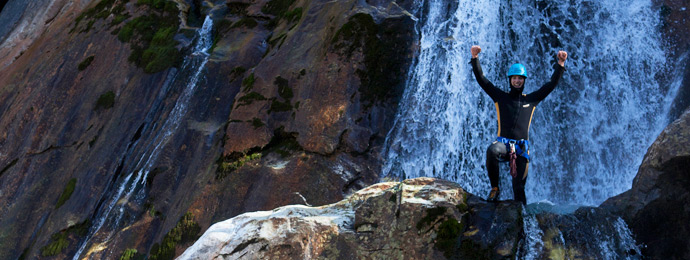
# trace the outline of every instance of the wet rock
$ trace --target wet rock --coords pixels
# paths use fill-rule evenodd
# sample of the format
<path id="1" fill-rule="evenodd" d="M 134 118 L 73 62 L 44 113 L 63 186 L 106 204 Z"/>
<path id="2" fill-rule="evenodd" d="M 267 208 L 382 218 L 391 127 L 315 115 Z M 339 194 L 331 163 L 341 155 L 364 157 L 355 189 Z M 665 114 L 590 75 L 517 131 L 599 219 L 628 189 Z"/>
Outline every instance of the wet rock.
<path id="1" fill-rule="evenodd" d="M 621 216 L 629 225 L 638 241 L 646 245 L 643 250 L 643 254 L 653 259 L 686 259 L 690 257 L 690 242 L 687 238 L 690 234 L 687 223 L 690 218 L 690 209 L 684 206 L 690 204 L 690 172 L 687 167 L 690 163 L 690 112 L 688 109 L 680 118 L 669 125 L 658 137 L 648 150 L 635 178 L 631 189 L 604 202 L 601 207 Z"/>

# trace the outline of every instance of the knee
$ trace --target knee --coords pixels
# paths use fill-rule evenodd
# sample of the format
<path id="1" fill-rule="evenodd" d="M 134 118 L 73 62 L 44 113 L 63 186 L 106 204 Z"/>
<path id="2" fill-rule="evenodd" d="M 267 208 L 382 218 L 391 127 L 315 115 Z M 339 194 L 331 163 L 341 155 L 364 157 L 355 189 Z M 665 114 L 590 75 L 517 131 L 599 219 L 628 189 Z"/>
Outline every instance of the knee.
<path id="1" fill-rule="evenodd" d="M 488 147 L 487 152 L 487 158 L 494 158 L 499 159 L 507 153 L 506 149 L 505 144 L 498 142 L 494 142 Z"/>

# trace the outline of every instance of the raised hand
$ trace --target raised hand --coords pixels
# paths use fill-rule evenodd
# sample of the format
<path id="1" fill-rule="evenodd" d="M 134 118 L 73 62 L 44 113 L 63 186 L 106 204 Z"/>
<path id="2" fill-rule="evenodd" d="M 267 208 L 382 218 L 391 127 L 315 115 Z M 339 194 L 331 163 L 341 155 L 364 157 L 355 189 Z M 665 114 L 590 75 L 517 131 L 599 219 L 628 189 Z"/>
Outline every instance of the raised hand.
<path id="1" fill-rule="evenodd" d="M 471 47 L 471 50 L 472 58 L 478 58 L 478 55 L 481 51 L 481 47 L 477 45 L 475 45 Z"/>
<path id="2" fill-rule="evenodd" d="M 566 60 L 568 55 L 566 51 L 560 50 L 557 54 L 558 60 L 558 64 L 562 66 L 564 66 Z"/>

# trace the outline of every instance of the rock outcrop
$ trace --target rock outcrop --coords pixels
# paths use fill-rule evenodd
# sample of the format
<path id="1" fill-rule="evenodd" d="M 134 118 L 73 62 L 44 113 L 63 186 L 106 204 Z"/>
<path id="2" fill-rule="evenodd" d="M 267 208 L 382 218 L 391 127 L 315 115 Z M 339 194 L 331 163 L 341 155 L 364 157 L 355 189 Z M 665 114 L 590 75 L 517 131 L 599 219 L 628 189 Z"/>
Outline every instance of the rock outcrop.
<path id="1" fill-rule="evenodd" d="M 669 125 L 658 137 L 648 150 L 635 178 L 631 189 L 604 202 L 601 207 L 621 216 L 629 225 L 635 235 L 638 242 L 644 244 L 643 254 L 653 259 L 690 259 L 690 228 L 687 223 L 690 218 L 690 187 L 690 126 L 690 110 L 687 110 L 680 118 Z"/>
<path id="2" fill-rule="evenodd" d="M 601 209 L 593 208 L 582 208 L 573 213 L 559 214 L 549 212 L 544 205 L 530 205 L 525 213 L 521 203 L 514 201 L 491 203 L 466 192 L 455 183 L 431 178 L 417 178 L 398 182 L 379 183 L 366 188 L 337 203 L 319 207 L 310 207 L 299 205 L 285 206 L 274 210 L 246 213 L 211 226 L 197 242 L 183 253 L 179 259 L 641 259 L 640 251 L 625 223 L 622 219 Z"/>
<path id="3" fill-rule="evenodd" d="M 445 257 L 468 259 L 486 258 L 492 259 L 515 258 L 522 225 L 522 206 L 516 201 L 497 204 L 483 202 L 466 192 L 455 183 L 429 178 L 418 178 L 400 182 L 379 183 L 361 190 L 346 199 L 334 204 L 318 207 L 310 207 L 297 205 L 281 207 L 271 211 L 246 213 L 229 220 L 212 225 L 199 240 L 178 259 L 405 259 L 441 259 Z"/>

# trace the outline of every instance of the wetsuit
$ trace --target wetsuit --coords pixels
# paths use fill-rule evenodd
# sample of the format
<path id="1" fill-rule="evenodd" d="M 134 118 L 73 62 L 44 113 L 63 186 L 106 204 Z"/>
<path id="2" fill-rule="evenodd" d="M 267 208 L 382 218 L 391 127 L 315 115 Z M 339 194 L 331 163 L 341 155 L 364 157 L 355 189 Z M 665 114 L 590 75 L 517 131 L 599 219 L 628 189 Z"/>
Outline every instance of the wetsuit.
<path id="1" fill-rule="evenodd" d="M 557 85 L 565 70 L 563 66 L 555 64 L 553 73 L 550 80 L 535 92 L 528 94 L 523 94 L 524 84 L 522 88 L 515 88 L 510 86 L 511 90 L 507 93 L 498 88 L 489 81 L 484 75 L 477 58 L 472 58 L 471 62 L 474 74 L 477 81 L 481 87 L 490 97 L 494 102 L 497 111 L 498 129 L 497 136 L 518 140 L 529 140 L 529 130 L 535 107 L 552 92 Z M 505 144 L 495 141 L 487 150 L 486 166 L 492 187 L 498 187 L 499 181 L 499 167 L 497 163 L 508 160 L 507 153 L 507 148 Z M 528 171 L 529 163 L 528 159 L 522 156 L 518 156 L 516 160 L 517 172 L 517 177 L 512 179 L 514 198 L 526 205 L 526 199 L 524 191 L 524 187 Z"/>

